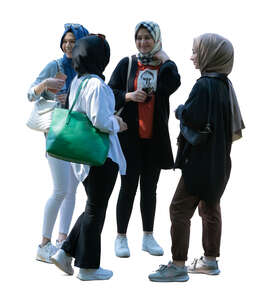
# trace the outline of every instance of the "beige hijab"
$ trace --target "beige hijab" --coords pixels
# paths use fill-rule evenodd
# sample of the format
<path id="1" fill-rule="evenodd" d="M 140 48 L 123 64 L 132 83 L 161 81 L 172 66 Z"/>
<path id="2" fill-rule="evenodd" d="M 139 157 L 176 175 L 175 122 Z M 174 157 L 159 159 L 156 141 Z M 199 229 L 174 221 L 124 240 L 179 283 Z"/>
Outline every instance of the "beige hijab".
<path id="1" fill-rule="evenodd" d="M 197 52 L 197 60 L 201 73 L 212 73 L 212 72 L 225 74 L 227 76 L 232 70 L 234 58 L 234 50 L 232 45 L 230 41 L 223 37 L 217 34 L 210 33 L 206 33 L 194 39 L 193 47 L 196 54 Z M 235 92 L 233 88 L 232 84 L 228 78 L 230 99 L 232 118 L 232 141 L 236 141 L 242 137 L 242 131 L 245 127 L 240 110 Z"/>

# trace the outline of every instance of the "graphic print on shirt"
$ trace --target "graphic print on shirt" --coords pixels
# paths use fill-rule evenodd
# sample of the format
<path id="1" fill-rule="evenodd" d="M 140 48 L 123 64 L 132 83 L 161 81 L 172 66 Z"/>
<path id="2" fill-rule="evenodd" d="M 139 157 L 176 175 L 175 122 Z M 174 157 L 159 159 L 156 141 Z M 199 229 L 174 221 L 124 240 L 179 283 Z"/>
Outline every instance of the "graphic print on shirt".
<path id="1" fill-rule="evenodd" d="M 139 72 L 138 78 L 137 81 L 137 87 L 138 89 L 142 89 L 144 91 L 148 94 L 152 94 L 151 93 L 156 91 L 157 85 L 157 70 L 146 69 L 144 70 Z"/>

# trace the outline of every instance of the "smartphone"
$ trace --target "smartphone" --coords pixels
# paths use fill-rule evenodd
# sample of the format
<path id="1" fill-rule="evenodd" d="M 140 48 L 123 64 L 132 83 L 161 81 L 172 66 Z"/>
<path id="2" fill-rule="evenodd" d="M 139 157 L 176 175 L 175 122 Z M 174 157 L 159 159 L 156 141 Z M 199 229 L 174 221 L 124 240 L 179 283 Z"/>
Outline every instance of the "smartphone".
<path id="1" fill-rule="evenodd" d="M 61 79 L 65 81 L 67 77 L 64 73 L 60 72 L 57 72 L 54 78 L 56 78 Z M 52 89 L 48 88 L 49 91 L 55 94 L 59 92 L 60 91 L 56 89 Z"/>
<path id="2" fill-rule="evenodd" d="M 57 72 L 55 76 L 55 78 L 66 80 L 67 76 L 63 73 L 61 72 Z"/>

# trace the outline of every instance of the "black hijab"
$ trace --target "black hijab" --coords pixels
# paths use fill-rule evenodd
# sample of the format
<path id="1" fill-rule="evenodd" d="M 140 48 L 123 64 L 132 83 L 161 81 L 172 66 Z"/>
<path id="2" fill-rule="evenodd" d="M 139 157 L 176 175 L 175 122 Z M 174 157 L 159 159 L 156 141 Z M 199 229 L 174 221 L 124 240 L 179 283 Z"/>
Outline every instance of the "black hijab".
<path id="1" fill-rule="evenodd" d="M 104 80 L 105 78 L 103 72 L 109 62 L 110 56 L 110 48 L 108 42 L 103 38 L 96 35 L 92 35 L 80 39 L 76 42 L 75 46 L 72 51 L 72 56 L 73 66 L 79 77 L 80 77 L 86 74 L 96 74 Z"/>

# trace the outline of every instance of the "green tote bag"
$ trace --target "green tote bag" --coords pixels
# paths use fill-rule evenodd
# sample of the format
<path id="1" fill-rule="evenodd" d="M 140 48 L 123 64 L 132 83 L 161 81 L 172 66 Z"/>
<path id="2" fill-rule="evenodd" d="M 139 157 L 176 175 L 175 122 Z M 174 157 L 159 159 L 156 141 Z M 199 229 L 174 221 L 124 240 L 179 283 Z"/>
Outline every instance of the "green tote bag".
<path id="1" fill-rule="evenodd" d="M 100 131 L 94 127 L 85 113 L 72 110 L 78 98 L 83 85 L 88 83 L 89 78 L 82 81 L 77 91 L 75 99 L 70 110 L 61 108 L 55 108 L 53 112 L 52 121 L 46 140 L 46 151 L 51 156 L 63 160 L 72 162 L 86 164 L 92 166 L 99 166 L 103 165 L 107 157 L 109 149 L 109 134 Z"/>

